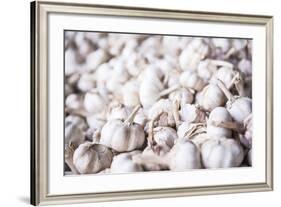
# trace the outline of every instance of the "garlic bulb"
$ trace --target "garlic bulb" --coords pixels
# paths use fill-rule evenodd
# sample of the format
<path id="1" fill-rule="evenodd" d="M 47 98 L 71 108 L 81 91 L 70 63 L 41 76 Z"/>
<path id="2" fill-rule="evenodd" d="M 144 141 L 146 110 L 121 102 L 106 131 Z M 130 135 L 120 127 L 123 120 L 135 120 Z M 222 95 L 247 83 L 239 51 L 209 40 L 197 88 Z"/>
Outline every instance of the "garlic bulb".
<path id="1" fill-rule="evenodd" d="M 94 114 L 102 112 L 104 110 L 105 110 L 106 105 L 106 101 L 102 95 L 96 90 L 92 90 L 88 92 L 87 92 L 85 96 L 84 102 L 84 106 L 86 110 L 90 113 Z"/>
<path id="2" fill-rule="evenodd" d="M 82 116 L 73 115 L 68 115 L 65 119 L 65 123 L 66 125 L 71 124 L 72 124 L 83 130 L 87 129 L 88 126 L 87 125 L 85 121 L 86 120 L 81 117 Z"/>
<path id="3" fill-rule="evenodd" d="M 83 133 L 82 129 L 73 123 L 69 122 L 66 122 L 65 133 L 65 147 L 71 146 L 74 150 L 75 149 L 81 144 L 85 141 L 85 137 Z"/>
<path id="4" fill-rule="evenodd" d="M 212 110 L 209 116 L 207 123 L 207 131 L 208 135 L 215 137 L 232 137 L 232 130 L 228 128 L 220 127 L 216 126 L 220 124 L 220 123 L 224 123 L 226 124 L 232 122 L 232 118 L 226 108 L 222 107 L 216 107 L 216 108 Z"/>
<path id="5" fill-rule="evenodd" d="M 89 91 L 95 87 L 95 75 L 87 73 L 83 73 L 85 74 L 82 74 L 77 84 L 77 86 L 81 91 L 85 92 Z"/>
<path id="6" fill-rule="evenodd" d="M 193 71 L 197 69 L 199 63 L 207 54 L 209 49 L 207 45 L 205 44 L 203 39 L 201 38 L 194 38 L 181 53 L 179 57 L 179 63 L 181 67 L 182 70 L 191 70 Z"/>
<path id="7" fill-rule="evenodd" d="M 225 53 L 229 50 L 231 45 L 230 46 L 230 42 L 229 39 L 223 38 L 214 38 L 213 37 L 212 42 L 216 48 L 218 48 L 224 53 Z"/>
<path id="8" fill-rule="evenodd" d="M 218 139 L 211 139 L 207 141 L 202 145 L 201 150 L 202 160 L 204 167 L 209 168 L 221 168 L 238 167 L 242 162 L 244 158 L 244 153 L 243 149 L 234 139 L 220 138 Z"/>
<path id="9" fill-rule="evenodd" d="M 242 58 L 238 64 L 238 69 L 246 76 L 251 76 L 252 74 L 252 62 L 249 60 L 244 58 L 243 60 Z"/>
<path id="10" fill-rule="evenodd" d="M 143 144 L 145 139 L 145 136 L 144 131 L 141 125 L 134 123 L 132 123 L 135 116 L 137 112 L 140 108 L 140 106 L 137 106 L 127 119 L 124 122 L 120 120 L 111 120 L 107 122 L 104 126 L 101 131 L 101 136 L 100 143 L 109 147 L 117 151 L 118 152 L 122 152 L 131 151 L 135 149 L 139 149 Z"/>
<path id="11" fill-rule="evenodd" d="M 90 142 L 86 142 L 82 144 L 75 150 L 75 151 L 73 155 L 73 162 L 77 170 L 82 174 L 89 174 L 98 172 L 107 168 L 111 165 L 113 154 L 106 146 L 99 144 L 94 144 Z"/>
<path id="12" fill-rule="evenodd" d="M 227 103 L 227 108 L 233 119 L 237 122 L 241 124 L 242 124 L 246 117 L 252 113 L 252 101 L 250 98 L 246 97 L 233 96 L 230 92 L 222 82 L 218 80 L 218 85 L 224 93 L 226 97 L 227 97 L 229 101 Z"/>
<path id="13" fill-rule="evenodd" d="M 130 80 L 124 85 L 122 89 L 122 93 L 123 101 L 124 105 L 131 107 L 134 107 L 140 104 L 139 95 L 139 82 L 135 80 Z"/>
<path id="14" fill-rule="evenodd" d="M 243 122 L 244 127 L 245 131 L 244 132 L 239 134 L 239 137 L 242 144 L 247 148 L 251 148 L 252 146 L 252 134 L 253 132 L 252 127 L 253 123 L 252 119 L 252 115 L 251 113 L 248 117 L 247 116 Z"/>
<path id="15" fill-rule="evenodd" d="M 176 121 L 174 115 L 174 104 L 168 99 L 161 99 L 157 102 L 149 109 L 148 114 L 148 118 L 151 120 L 156 119 L 161 113 L 161 115 L 157 121 L 155 121 L 155 124 L 158 126 L 170 126 L 172 127 L 176 125 Z"/>
<path id="16" fill-rule="evenodd" d="M 206 84 L 203 79 L 200 78 L 197 74 L 197 73 L 187 70 L 182 73 L 180 77 L 180 83 L 183 87 L 188 88 L 189 88 L 193 89 L 197 91 L 201 91 L 202 89 Z"/>
<path id="17" fill-rule="evenodd" d="M 80 67 L 77 61 L 76 57 L 76 53 L 74 49 L 70 48 L 65 51 L 65 73 L 66 75 L 70 75 L 78 71 L 79 71 Z"/>
<path id="18" fill-rule="evenodd" d="M 65 104 L 68 109 L 73 110 L 80 110 L 84 108 L 83 105 L 83 97 L 80 95 L 75 94 L 71 94 L 67 96 L 65 100 Z"/>
<path id="19" fill-rule="evenodd" d="M 200 94 L 200 98 L 198 101 L 199 105 L 205 110 L 207 111 L 211 111 L 216 107 L 224 105 L 226 101 L 226 99 L 223 92 L 222 91 L 217 85 L 213 84 L 209 84 L 204 88 Z"/>
<path id="20" fill-rule="evenodd" d="M 86 65 L 87 71 L 89 71 L 91 72 L 96 70 L 98 66 L 107 61 L 108 57 L 108 55 L 103 49 L 99 49 L 97 50 L 92 52 L 87 56 L 86 61 Z"/>
<path id="21" fill-rule="evenodd" d="M 88 115 L 86 118 L 87 123 L 91 129 L 96 129 L 101 130 L 102 128 L 105 124 L 105 120 L 102 119 L 95 115 Z"/>
<path id="22" fill-rule="evenodd" d="M 190 104 L 192 103 L 194 98 L 194 94 L 193 91 L 190 90 L 185 88 L 181 88 L 177 90 L 170 93 L 169 95 L 169 99 L 172 101 L 175 101 L 180 104 L 178 105 Z"/>
<path id="23" fill-rule="evenodd" d="M 180 115 L 180 119 L 185 122 L 189 123 L 200 122 L 204 122 L 206 117 L 204 112 L 199 109 L 201 108 L 197 105 L 191 104 L 185 104 L 183 105 L 182 105 L 179 113 Z"/>
<path id="24" fill-rule="evenodd" d="M 201 167 L 200 153 L 198 149 L 195 144 L 194 145 L 191 141 L 184 139 L 178 139 L 176 143 L 168 155 L 170 160 L 169 165 L 170 169 L 174 171 L 179 171 L 189 169 L 200 169 Z"/>
<path id="25" fill-rule="evenodd" d="M 170 151 L 170 150 L 173 146 L 175 141 L 178 137 L 177 138 L 177 133 L 173 128 L 167 127 L 158 127 L 154 128 L 153 129 L 155 120 L 159 118 L 161 114 L 159 114 L 159 116 L 155 118 L 156 119 L 150 121 L 149 125 L 148 140 L 148 148 L 149 146 L 152 150 L 152 151 L 161 156 L 165 154 Z"/>
<path id="26" fill-rule="evenodd" d="M 222 67 L 218 69 L 213 75 L 210 81 L 211 82 L 215 84 L 216 84 L 218 79 L 222 81 L 227 87 L 228 88 L 230 88 L 232 85 L 233 84 L 232 81 L 235 75 L 235 73 L 233 69 L 229 67 Z"/>
<path id="27" fill-rule="evenodd" d="M 134 163 L 132 159 L 134 155 L 138 154 L 141 152 L 139 151 L 135 151 L 127 153 L 122 153 L 114 157 L 110 168 L 110 172 L 113 173 L 124 173 L 135 172 L 139 172 L 143 171 L 143 170 L 142 166 L 136 163 Z"/>
<path id="28" fill-rule="evenodd" d="M 136 155 L 133 159 L 134 162 L 142 165 L 146 167 L 151 166 L 156 168 L 165 169 L 169 169 L 173 171 L 180 171 L 192 169 L 199 169 L 202 167 L 200 158 L 200 154 L 199 150 L 196 146 L 195 144 L 188 140 L 184 139 L 178 139 L 176 143 L 170 151 L 170 152 L 164 155 L 165 156 L 160 156 L 155 154 L 151 155 Z"/>

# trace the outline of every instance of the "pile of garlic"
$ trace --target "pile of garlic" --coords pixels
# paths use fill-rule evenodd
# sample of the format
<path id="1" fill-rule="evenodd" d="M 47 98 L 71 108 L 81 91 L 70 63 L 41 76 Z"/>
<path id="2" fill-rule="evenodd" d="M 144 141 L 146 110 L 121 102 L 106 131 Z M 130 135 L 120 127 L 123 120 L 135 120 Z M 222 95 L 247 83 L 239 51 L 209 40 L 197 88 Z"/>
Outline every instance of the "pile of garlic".
<path id="1" fill-rule="evenodd" d="M 252 105 L 251 92 L 252 82 L 251 41 L 242 39 L 210 38 L 189 37 L 85 32 L 73 32 L 67 31 L 65 35 L 65 174 L 121 173 L 166 170 L 181 171 L 191 169 L 214 168 L 226 168 L 252 165 L 251 155 L 252 141 Z"/>

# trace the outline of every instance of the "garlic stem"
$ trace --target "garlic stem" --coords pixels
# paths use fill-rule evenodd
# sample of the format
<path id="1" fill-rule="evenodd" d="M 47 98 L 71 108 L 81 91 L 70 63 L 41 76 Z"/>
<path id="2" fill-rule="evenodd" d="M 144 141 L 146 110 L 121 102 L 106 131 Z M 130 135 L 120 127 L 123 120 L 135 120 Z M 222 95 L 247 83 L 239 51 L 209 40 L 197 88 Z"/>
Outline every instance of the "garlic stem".
<path id="1" fill-rule="evenodd" d="M 185 133 L 183 138 L 188 138 L 188 139 L 198 134 L 200 134 L 206 132 L 205 128 L 204 130 L 202 130 L 198 131 L 198 130 L 200 127 L 204 127 L 205 125 L 205 123 L 194 123 Z"/>
<path id="2" fill-rule="evenodd" d="M 223 92 L 229 101 L 235 100 L 234 99 L 234 97 L 229 90 L 221 80 L 217 79 L 217 84 L 218 86 Z"/>
<path id="3" fill-rule="evenodd" d="M 124 124 L 129 124 L 130 125 L 133 121 L 138 111 L 141 107 L 141 105 L 137 105 L 132 112 L 124 122 Z"/>
<path id="4" fill-rule="evenodd" d="M 168 88 L 160 92 L 158 96 L 160 98 L 167 95 L 176 90 L 179 88 L 179 85 L 175 85 L 173 86 Z"/>
<path id="5" fill-rule="evenodd" d="M 216 127 L 227 128 L 225 129 L 230 129 L 234 130 L 238 132 L 242 132 L 244 131 L 244 127 L 242 125 L 235 122 L 227 121 L 211 121 L 210 124 Z"/>
<path id="6" fill-rule="evenodd" d="M 153 130 L 155 121 L 159 119 L 162 114 L 167 113 L 163 111 L 160 113 L 149 122 L 148 131 L 148 142 L 150 145 L 153 151 L 153 146 L 157 145 L 156 144 L 155 140 L 154 139 L 154 132 Z"/>
<path id="7" fill-rule="evenodd" d="M 233 68 L 233 64 L 230 63 L 222 60 L 211 60 L 211 63 L 217 66 L 223 66 L 229 68 Z"/>

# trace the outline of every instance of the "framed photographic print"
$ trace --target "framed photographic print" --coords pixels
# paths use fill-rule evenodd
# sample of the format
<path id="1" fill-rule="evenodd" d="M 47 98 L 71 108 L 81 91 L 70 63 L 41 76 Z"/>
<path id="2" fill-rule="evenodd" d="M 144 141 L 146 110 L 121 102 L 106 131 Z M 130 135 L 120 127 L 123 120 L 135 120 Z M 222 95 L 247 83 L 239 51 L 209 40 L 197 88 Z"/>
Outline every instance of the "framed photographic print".
<path id="1" fill-rule="evenodd" d="M 109 201 L 131 199 L 138 199 L 273 190 L 273 184 L 273 62 L 273 17 L 267 16 L 143 8 L 37 1 L 31 3 L 31 178 L 31 201 L 32 205 Z"/>

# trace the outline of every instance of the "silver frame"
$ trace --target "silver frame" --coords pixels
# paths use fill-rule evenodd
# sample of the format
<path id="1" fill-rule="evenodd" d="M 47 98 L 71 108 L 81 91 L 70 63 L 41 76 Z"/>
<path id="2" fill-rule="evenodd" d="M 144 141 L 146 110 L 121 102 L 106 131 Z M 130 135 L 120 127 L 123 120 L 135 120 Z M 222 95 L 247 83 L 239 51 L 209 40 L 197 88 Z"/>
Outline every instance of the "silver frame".
<path id="1" fill-rule="evenodd" d="M 203 12 L 199 11 L 169 10 L 150 8 L 141 8 L 84 4 L 37 1 L 31 3 L 31 113 L 31 204 L 36 205 L 59 204 L 122 200 L 155 198 L 212 194 L 233 193 L 260 191 L 268 191 L 273 190 L 273 16 L 268 16 Z M 192 20 L 210 22 L 223 22 L 243 24 L 251 24 L 264 26 L 266 30 L 266 116 L 266 182 L 261 183 L 234 185 L 227 185 L 200 187 L 170 188 L 160 189 L 100 193 L 53 195 L 48 194 L 47 154 L 48 148 L 47 142 L 48 134 L 48 128 L 47 124 L 48 116 L 48 80 L 47 71 L 48 66 L 47 62 L 48 46 L 48 13 L 70 13 L 100 15 L 109 15 L 113 16 L 155 18 L 168 19 Z"/>

